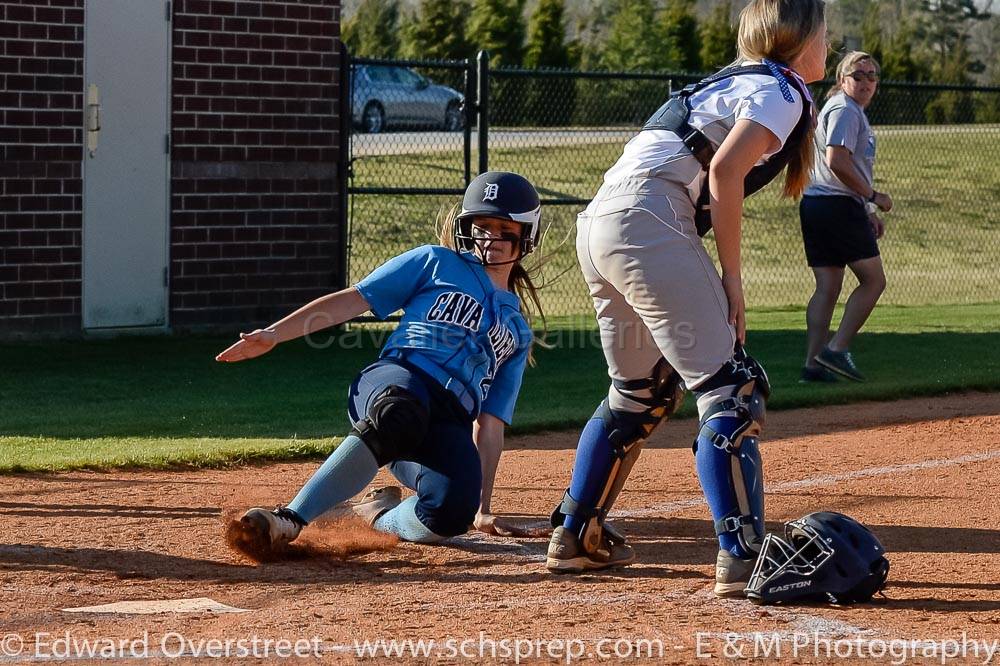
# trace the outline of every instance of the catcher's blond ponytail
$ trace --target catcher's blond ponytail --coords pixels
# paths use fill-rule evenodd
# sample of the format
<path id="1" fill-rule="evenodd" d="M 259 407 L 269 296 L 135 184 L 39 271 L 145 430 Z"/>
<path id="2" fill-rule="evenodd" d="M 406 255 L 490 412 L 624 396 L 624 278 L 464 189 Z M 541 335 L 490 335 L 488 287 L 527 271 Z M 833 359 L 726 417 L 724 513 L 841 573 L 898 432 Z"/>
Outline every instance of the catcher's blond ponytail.
<path id="1" fill-rule="evenodd" d="M 738 48 L 740 56 L 745 59 L 758 61 L 765 58 L 786 65 L 798 57 L 818 30 L 823 29 L 825 18 L 825 7 L 822 0 L 751 0 L 740 13 L 738 36 Z M 813 128 L 810 127 L 788 165 L 783 193 L 786 197 L 799 197 L 809 183 L 809 173 L 813 159 Z"/>

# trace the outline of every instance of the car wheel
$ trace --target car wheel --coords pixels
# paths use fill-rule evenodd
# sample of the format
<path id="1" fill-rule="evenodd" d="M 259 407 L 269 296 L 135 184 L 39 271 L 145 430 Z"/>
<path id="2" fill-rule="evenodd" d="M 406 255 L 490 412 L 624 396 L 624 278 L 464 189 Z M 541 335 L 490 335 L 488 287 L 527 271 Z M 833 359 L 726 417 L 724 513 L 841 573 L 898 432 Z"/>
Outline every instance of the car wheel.
<path id="1" fill-rule="evenodd" d="M 380 105 L 374 102 L 368 104 L 365 108 L 362 117 L 362 128 L 364 132 L 373 134 L 382 132 L 385 128 L 385 117 L 384 112 Z"/>
<path id="2" fill-rule="evenodd" d="M 444 121 L 444 131 L 458 131 L 462 129 L 464 118 L 458 103 L 453 102 L 449 104 L 446 109 Z"/>

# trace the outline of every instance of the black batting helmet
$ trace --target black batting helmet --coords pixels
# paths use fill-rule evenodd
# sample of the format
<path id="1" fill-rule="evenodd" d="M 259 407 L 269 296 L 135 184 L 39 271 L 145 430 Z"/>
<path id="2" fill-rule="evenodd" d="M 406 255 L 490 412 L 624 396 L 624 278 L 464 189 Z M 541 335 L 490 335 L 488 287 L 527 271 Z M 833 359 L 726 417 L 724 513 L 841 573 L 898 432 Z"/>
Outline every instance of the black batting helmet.
<path id="1" fill-rule="evenodd" d="M 487 171 L 472 180 L 466 190 L 460 213 L 456 216 L 453 233 L 456 250 L 471 250 L 473 246 L 471 223 L 474 217 L 490 217 L 510 220 L 521 224 L 520 248 L 522 257 L 533 251 L 539 242 L 540 232 L 540 200 L 537 192 L 528 180 L 518 174 L 500 171 Z"/>

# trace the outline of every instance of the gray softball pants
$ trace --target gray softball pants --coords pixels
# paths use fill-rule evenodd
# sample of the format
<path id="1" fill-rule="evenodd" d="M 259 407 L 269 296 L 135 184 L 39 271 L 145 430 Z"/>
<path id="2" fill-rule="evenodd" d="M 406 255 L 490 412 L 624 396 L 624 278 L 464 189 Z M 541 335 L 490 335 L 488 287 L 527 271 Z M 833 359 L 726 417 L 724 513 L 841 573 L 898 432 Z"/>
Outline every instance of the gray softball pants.
<path id="1" fill-rule="evenodd" d="M 662 356 L 679 373 L 690 390 L 716 373 L 733 355 L 736 340 L 734 327 L 728 325 L 728 304 L 719 273 L 694 228 L 694 208 L 683 186 L 655 178 L 642 178 L 604 186 L 577 221 L 577 255 L 595 307 L 602 345 L 612 379 L 627 381 L 647 378 Z M 609 392 L 610 408 L 638 413 L 646 408 L 612 387 Z"/>

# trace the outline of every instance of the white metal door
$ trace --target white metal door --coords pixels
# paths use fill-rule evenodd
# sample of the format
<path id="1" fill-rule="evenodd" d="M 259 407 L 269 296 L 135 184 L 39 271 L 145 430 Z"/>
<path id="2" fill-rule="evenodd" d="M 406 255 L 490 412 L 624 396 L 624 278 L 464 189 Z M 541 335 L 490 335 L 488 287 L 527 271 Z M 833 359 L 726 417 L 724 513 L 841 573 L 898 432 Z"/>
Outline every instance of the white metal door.
<path id="1" fill-rule="evenodd" d="M 168 197 L 168 168 L 170 24 L 167 4 L 159 0 L 87 0 L 85 7 L 85 134 L 83 181 L 82 311 L 84 328 L 153 327 L 167 325 Z"/>

